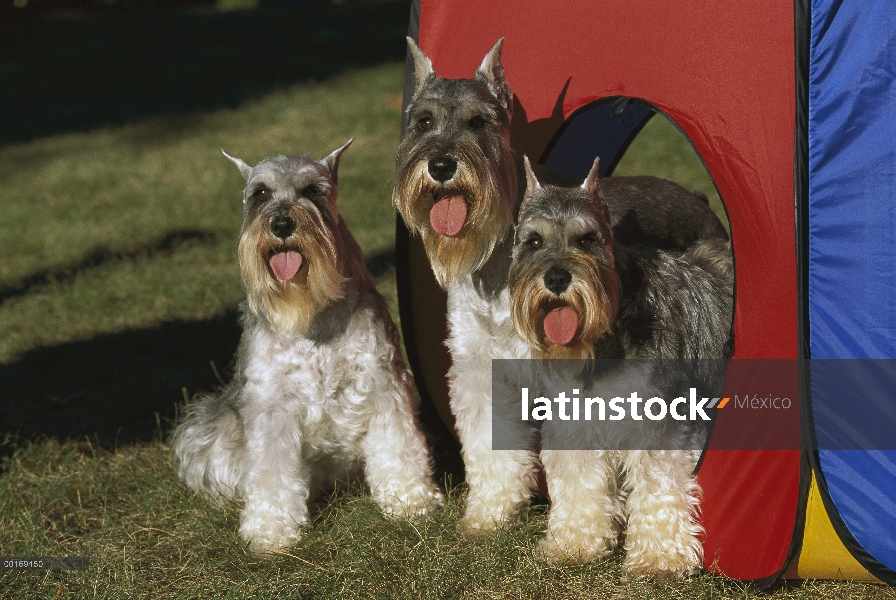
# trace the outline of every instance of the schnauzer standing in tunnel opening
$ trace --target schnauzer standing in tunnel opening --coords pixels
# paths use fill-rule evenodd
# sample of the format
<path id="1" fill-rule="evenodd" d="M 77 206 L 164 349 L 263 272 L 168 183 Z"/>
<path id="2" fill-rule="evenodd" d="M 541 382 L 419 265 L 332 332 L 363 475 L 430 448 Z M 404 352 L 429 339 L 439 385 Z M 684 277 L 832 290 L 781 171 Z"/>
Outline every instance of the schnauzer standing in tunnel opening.
<path id="1" fill-rule="evenodd" d="M 682 386 L 698 379 L 704 386 L 719 387 L 723 378 L 733 311 L 733 269 L 730 245 L 716 240 L 699 241 L 683 251 L 666 251 L 644 247 L 625 248 L 614 241 L 608 210 L 597 181 L 598 160 L 581 188 L 542 187 L 526 161 L 527 187 L 519 217 L 509 277 L 514 327 L 538 359 L 578 359 L 594 366 L 579 382 L 585 396 L 624 397 L 639 386 L 658 397 L 681 394 Z M 548 558 L 587 561 L 599 558 L 616 547 L 620 527 L 624 525 L 626 558 L 623 570 L 629 575 L 684 575 L 702 566 L 701 528 L 698 517 L 699 489 L 693 474 L 701 445 L 679 444 L 690 425 L 669 420 L 658 426 L 642 418 L 625 424 L 544 423 L 541 458 L 552 499 L 548 532 L 540 547 Z M 635 449 L 549 449 L 553 437 L 569 436 L 574 429 L 583 436 L 603 435 L 604 439 L 628 435 Z M 647 361 L 627 360 L 607 369 L 591 359 L 652 359 Z M 638 449 L 657 442 L 657 435 L 670 437 L 656 449 Z"/>

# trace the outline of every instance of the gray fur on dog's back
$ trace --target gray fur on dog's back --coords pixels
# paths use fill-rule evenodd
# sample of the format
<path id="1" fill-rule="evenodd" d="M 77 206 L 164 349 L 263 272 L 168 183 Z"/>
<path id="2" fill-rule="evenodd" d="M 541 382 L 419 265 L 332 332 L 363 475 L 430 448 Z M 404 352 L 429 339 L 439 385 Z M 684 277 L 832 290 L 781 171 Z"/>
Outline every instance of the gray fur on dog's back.
<path id="1" fill-rule="evenodd" d="M 727 358 L 726 343 L 731 333 L 733 304 L 734 273 L 730 244 L 714 240 L 699 240 L 684 251 L 664 251 L 647 247 L 616 248 L 616 266 L 622 286 L 622 297 L 613 334 L 597 343 L 594 354 L 599 358 L 633 358 L 698 360 Z"/>
<path id="2" fill-rule="evenodd" d="M 637 244 L 665 249 L 688 247 L 698 240 L 714 240 L 727 241 L 728 235 L 720 220 L 710 208 L 704 196 L 690 191 L 671 181 L 651 176 L 605 177 L 599 182 L 610 211 L 614 236 L 619 243 L 626 246 Z"/>

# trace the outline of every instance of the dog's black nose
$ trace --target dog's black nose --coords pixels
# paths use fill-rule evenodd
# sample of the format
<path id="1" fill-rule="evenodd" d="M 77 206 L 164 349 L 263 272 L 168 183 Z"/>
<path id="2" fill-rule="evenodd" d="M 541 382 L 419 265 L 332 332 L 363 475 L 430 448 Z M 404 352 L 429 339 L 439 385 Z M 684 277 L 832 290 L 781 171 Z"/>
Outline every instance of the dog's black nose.
<path id="1" fill-rule="evenodd" d="M 457 162 L 449 157 L 439 157 L 430 160 L 428 163 L 428 171 L 432 178 L 441 183 L 443 183 L 449 180 L 453 177 L 457 167 Z"/>
<path id="2" fill-rule="evenodd" d="M 571 273 L 563 269 L 552 267 L 544 274 L 544 284 L 550 291 L 557 295 L 559 295 L 566 291 L 572 279 Z"/>
<path id="3" fill-rule="evenodd" d="M 295 224 L 292 218 L 286 215 L 277 215 L 272 218 L 270 226 L 271 231 L 275 236 L 283 240 L 287 239 L 295 232 Z"/>

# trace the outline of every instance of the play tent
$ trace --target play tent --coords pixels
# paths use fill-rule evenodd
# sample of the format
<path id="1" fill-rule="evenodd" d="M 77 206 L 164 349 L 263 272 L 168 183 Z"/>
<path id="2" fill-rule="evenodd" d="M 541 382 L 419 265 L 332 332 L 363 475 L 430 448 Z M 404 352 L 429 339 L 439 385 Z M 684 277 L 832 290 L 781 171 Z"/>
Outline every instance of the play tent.
<path id="1" fill-rule="evenodd" d="M 720 441 L 727 428 L 718 426 L 699 466 L 707 569 L 763 586 L 781 577 L 881 580 L 896 585 L 896 404 L 892 363 L 896 354 L 896 194 L 896 12 L 888 0 L 866 2 L 757 0 L 723 2 L 642 0 L 585 2 L 418 0 L 412 6 L 410 31 L 442 77 L 470 77 L 496 39 L 505 37 L 502 62 L 515 97 L 513 137 L 527 155 L 572 175 L 583 176 L 597 154 L 607 176 L 646 120 L 657 113 L 669 119 L 688 137 L 713 179 L 729 215 L 736 269 L 734 359 L 782 359 L 796 364 L 800 416 L 790 424 L 794 447 L 728 450 Z M 399 223 L 397 244 L 401 317 L 409 355 L 427 415 L 438 415 L 451 430 L 445 375 L 450 360 L 445 349 L 444 298 L 433 281 L 423 249 Z M 877 428 L 870 438 L 860 428 L 870 422 Z M 848 380 L 862 389 L 839 386 Z"/>

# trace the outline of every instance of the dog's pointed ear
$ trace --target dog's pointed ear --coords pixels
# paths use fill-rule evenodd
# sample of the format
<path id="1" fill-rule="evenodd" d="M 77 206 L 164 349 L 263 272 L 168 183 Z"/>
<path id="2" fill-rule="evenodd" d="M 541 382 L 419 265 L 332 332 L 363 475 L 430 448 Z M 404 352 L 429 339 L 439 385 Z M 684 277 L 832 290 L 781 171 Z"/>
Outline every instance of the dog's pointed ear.
<path id="1" fill-rule="evenodd" d="M 483 78 L 487 83 L 491 92 L 499 101 L 507 111 L 510 111 L 512 106 L 512 94 L 509 86 L 505 78 L 504 71 L 500 61 L 504 38 L 500 38 L 486 55 L 477 71 L 477 75 Z"/>
<path id="2" fill-rule="evenodd" d="M 252 171 L 252 167 L 247 164 L 242 160 L 230 155 L 222 148 L 221 150 L 224 156 L 236 165 L 243 177 L 248 181 Z"/>
<path id="3" fill-rule="evenodd" d="M 542 187 L 533 170 L 527 155 L 524 155 L 523 159 L 526 178 L 526 187 L 517 217 L 517 224 L 519 224 L 526 206 L 529 200 L 534 193 Z"/>
<path id="4" fill-rule="evenodd" d="M 431 61 L 422 51 L 411 37 L 407 37 L 408 50 L 413 62 L 415 82 L 413 95 L 415 99 L 422 88 L 424 83 L 434 72 Z"/>
<path id="5" fill-rule="evenodd" d="M 334 151 L 326 157 L 322 161 L 329 171 L 333 182 L 338 184 L 338 167 L 341 154 L 352 144 L 355 138 L 352 137 L 342 146 Z"/>
<path id="6" fill-rule="evenodd" d="M 589 195 L 596 204 L 598 209 L 601 213 L 608 224 L 611 223 L 611 217 L 608 206 L 599 184 L 599 157 L 596 157 L 591 169 L 588 175 L 581 186 Z"/>
<path id="7" fill-rule="evenodd" d="M 603 200 L 603 196 L 599 184 L 599 157 L 596 157 L 590 171 L 581 186 L 581 188 L 585 190 L 594 198 Z"/>

